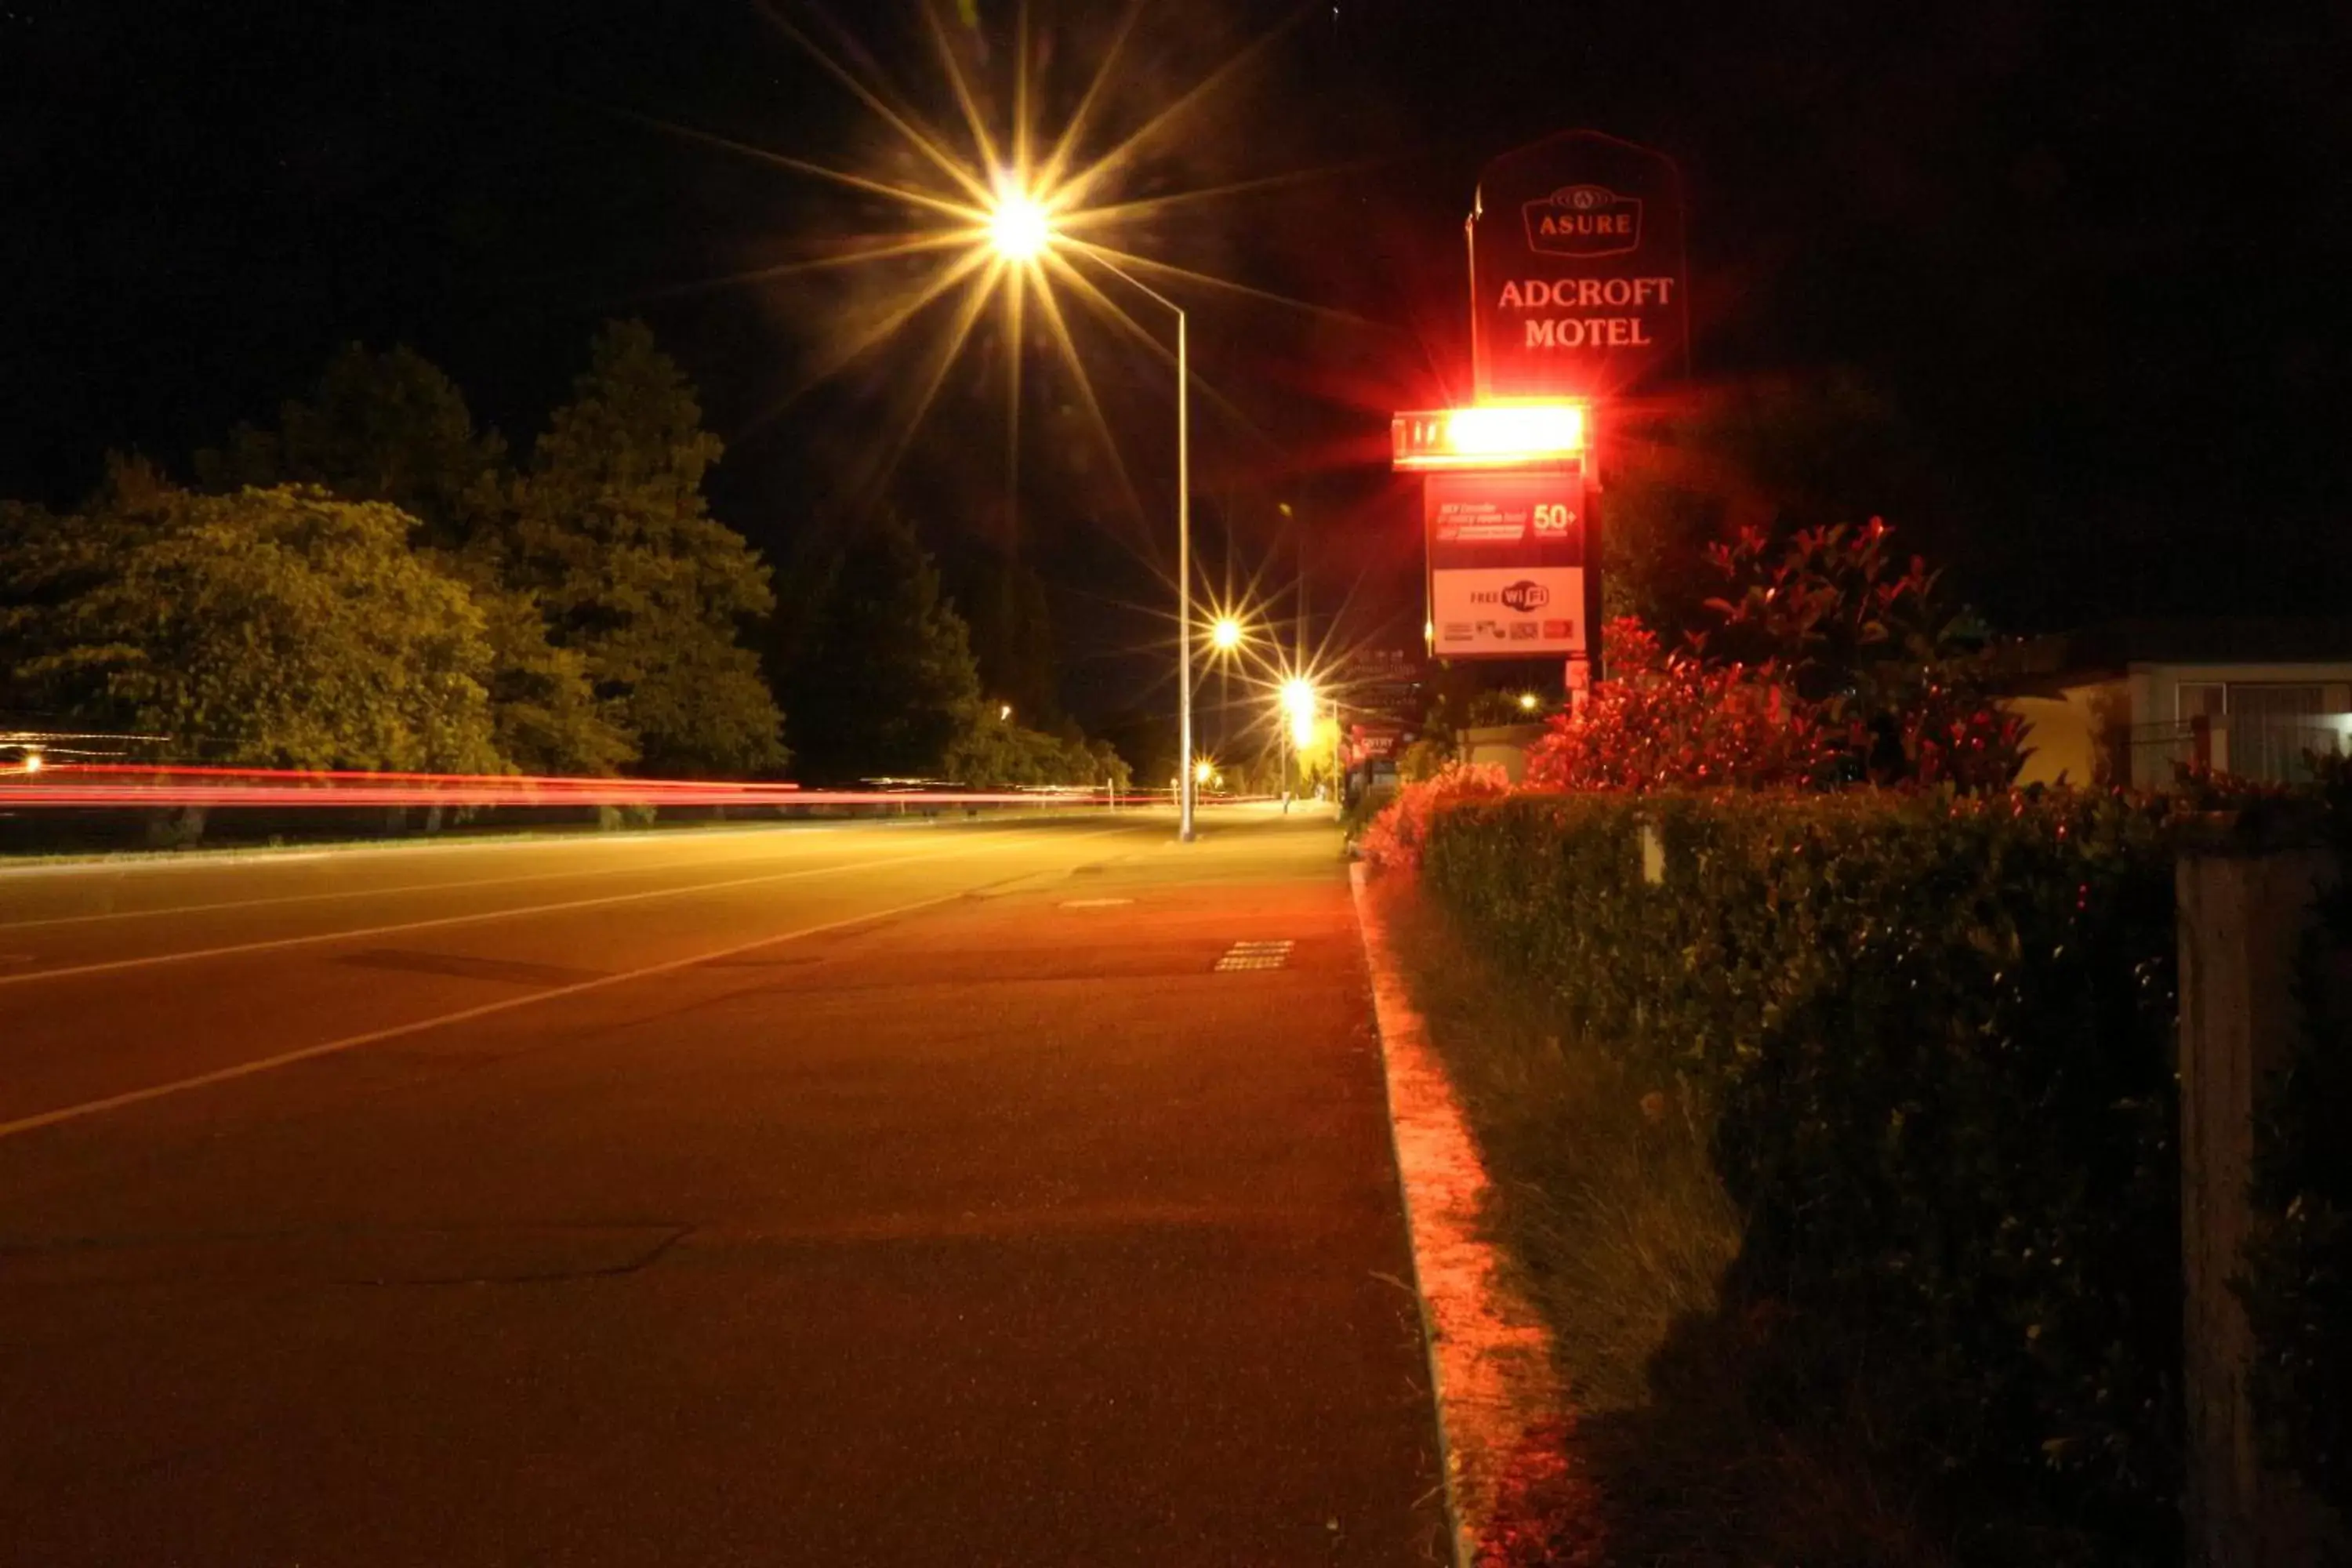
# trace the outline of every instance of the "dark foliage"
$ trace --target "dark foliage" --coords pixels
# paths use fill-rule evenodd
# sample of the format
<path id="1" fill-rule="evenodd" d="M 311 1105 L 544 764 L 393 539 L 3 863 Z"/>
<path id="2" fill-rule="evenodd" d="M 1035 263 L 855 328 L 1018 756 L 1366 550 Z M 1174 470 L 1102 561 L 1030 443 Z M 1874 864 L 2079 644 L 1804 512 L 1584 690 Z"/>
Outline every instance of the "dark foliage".
<path id="1" fill-rule="evenodd" d="M 2179 1290 L 2172 865 L 2156 816 L 2112 798 L 1522 796 L 1439 812 L 1428 829 L 1423 883 L 1465 934 L 1555 1008 L 1563 1036 L 1622 1057 L 1630 1077 L 1686 1104 L 1708 1125 L 1716 1165 L 1746 1225 L 1722 1309 L 1732 1339 L 1767 1342 L 1756 1377 L 1726 1380 L 1779 1424 L 1865 1421 L 1873 1440 L 1974 1531 L 1966 1554 L 1976 1561 L 2162 1561 L 2176 1531 Z"/>
<path id="2" fill-rule="evenodd" d="M 780 651 L 781 689 L 793 719 L 796 748 L 806 776 L 819 783 L 881 776 L 937 776 L 977 710 L 982 692 L 965 622 L 942 593 L 938 569 L 904 521 L 885 514 L 849 541 L 807 591 L 792 647 Z"/>

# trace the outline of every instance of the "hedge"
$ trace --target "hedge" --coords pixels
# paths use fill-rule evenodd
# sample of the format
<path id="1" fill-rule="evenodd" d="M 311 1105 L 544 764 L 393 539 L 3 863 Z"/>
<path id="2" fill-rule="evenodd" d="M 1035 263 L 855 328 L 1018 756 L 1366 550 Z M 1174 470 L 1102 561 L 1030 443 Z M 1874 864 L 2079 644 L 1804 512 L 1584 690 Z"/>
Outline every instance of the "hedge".
<path id="1" fill-rule="evenodd" d="M 2157 1561 L 2177 1538 L 2180 1293 L 2173 866 L 2158 816 L 2120 800 L 2069 795 L 2028 798 L 1528 795 L 1442 811 L 1430 826 L 1422 877 L 1430 897 L 1513 980 L 1539 989 L 1570 1042 L 1622 1057 L 1637 1081 L 1682 1096 L 1709 1130 L 1716 1169 L 1746 1218 L 1742 1252 L 1725 1288 L 1727 1306 L 1780 1326 L 1789 1382 L 1765 1394 L 1792 1414 L 1864 1411 L 1877 1442 L 1958 1498 L 2000 1494 L 2105 1542 L 2125 1561 Z"/>

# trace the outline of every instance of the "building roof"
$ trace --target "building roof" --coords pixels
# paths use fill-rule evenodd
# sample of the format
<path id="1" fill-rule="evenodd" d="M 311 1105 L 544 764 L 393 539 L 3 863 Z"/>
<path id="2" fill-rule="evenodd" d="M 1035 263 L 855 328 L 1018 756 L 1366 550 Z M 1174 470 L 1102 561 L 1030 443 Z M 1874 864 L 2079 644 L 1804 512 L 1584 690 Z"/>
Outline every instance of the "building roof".
<path id="1" fill-rule="evenodd" d="M 2019 689 L 2042 688 L 2085 678 L 2121 675 L 2136 663 L 2259 664 L 2352 661 L 2352 618 L 2240 618 L 2122 620 L 2025 640 L 2000 648 L 1995 659 L 2005 682 Z"/>

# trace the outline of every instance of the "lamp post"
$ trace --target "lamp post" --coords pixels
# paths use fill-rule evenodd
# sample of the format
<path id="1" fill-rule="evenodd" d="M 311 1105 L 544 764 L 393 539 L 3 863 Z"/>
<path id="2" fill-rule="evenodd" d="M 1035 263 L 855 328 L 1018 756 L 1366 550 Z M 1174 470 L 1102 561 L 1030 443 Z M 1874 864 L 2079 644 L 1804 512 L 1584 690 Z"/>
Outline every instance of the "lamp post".
<path id="1" fill-rule="evenodd" d="M 1196 769 L 1191 763 L 1194 749 L 1190 549 L 1189 373 L 1186 313 L 1183 309 L 1097 252 L 1089 252 L 1098 263 L 1174 315 L 1176 325 L 1179 561 L 1178 609 L 1180 700 L 1180 755 L 1187 761 L 1181 775 L 1179 840 L 1191 843 L 1195 837 Z"/>
<path id="2" fill-rule="evenodd" d="M 1182 308 L 1123 269 L 1097 248 L 1080 243 L 1077 248 L 1147 298 L 1173 313 L 1176 324 L 1179 563 L 1178 609 L 1180 700 L 1180 841 L 1193 841 L 1196 791 L 1194 757 L 1190 555 L 1189 371 L 1186 314 Z M 1012 262 L 1034 262 L 1050 248 L 1055 236 L 1049 215 L 1036 200 L 1006 182 L 990 216 L 988 239 L 998 255 Z"/>

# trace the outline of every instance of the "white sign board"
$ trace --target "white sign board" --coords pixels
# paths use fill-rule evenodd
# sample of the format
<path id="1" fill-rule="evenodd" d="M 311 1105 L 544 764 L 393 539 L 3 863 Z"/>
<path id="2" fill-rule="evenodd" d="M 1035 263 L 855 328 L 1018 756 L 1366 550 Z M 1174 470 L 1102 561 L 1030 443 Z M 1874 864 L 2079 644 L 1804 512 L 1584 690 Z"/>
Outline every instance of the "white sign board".
<path id="1" fill-rule="evenodd" d="M 1581 655 L 1588 647 L 1583 566 L 1530 565 L 1504 567 L 1433 569 L 1430 576 L 1434 652 L 1442 658 Z"/>

